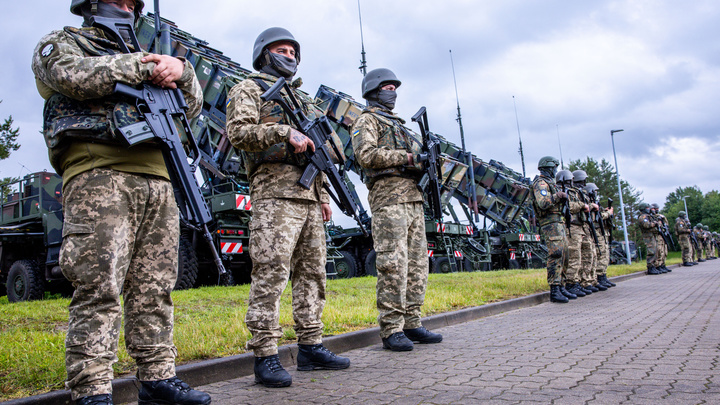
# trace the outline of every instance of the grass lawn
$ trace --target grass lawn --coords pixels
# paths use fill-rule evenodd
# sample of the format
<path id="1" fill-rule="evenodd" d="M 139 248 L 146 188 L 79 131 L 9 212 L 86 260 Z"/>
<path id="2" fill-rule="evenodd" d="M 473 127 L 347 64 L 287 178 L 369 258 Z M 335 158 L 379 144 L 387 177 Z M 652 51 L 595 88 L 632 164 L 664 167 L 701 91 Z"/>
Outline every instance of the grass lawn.
<path id="1" fill-rule="evenodd" d="M 67 327 L 69 299 L 52 299 L 11 304 L 4 296 L 0 300 L 0 401 L 44 393 L 53 390 L 62 389 L 66 375 L 64 367 L 64 343 Z M 177 364 L 244 353 L 244 345 L 251 336 L 243 321 L 246 310 L 249 285 L 230 287 L 208 287 L 174 292 L 175 312 L 175 343 L 178 349 Z M 431 274 L 422 316 L 452 311 L 548 290 L 544 269 L 463 273 Z M 373 276 L 327 281 L 327 302 L 323 315 L 327 336 L 376 326 L 375 289 L 376 280 Z M 282 299 L 280 320 L 284 333 L 281 345 L 295 341 L 289 290 L 285 290 Z M 134 363 L 124 349 L 124 337 L 121 332 L 119 360 L 114 367 L 116 376 L 134 373 Z M 627 266 L 623 265 L 611 266 L 608 271 L 610 277 L 645 270 L 643 262 Z M 668 263 L 680 263 L 679 255 L 671 253 Z"/>

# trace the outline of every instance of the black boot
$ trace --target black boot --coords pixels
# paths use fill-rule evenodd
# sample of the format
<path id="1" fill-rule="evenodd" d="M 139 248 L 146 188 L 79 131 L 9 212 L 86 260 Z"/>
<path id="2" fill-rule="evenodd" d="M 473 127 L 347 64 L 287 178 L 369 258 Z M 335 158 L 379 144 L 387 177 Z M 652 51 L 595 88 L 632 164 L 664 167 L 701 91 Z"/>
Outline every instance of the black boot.
<path id="1" fill-rule="evenodd" d="M 442 335 L 438 333 L 434 333 L 421 326 L 422 327 L 411 329 L 403 329 L 403 332 L 410 341 L 422 344 L 427 344 L 440 343 L 442 340 Z"/>
<path id="2" fill-rule="evenodd" d="M 607 275 L 603 275 L 601 276 L 604 283 L 609 287 L 615 287 L 616 285 L 616 284 L 610 281 L 607 277 Z"/>
<path id="3" fill-rule="evenodd" d="M 79 398 L 75 402 L 76 405 L 113 405 L 112 397 L 111 394 L 101 394 Z"/>
<path id="4" fill-rule="evenodd" d="M 657 275 L 662 274 L 658 269 L 652 266 L 650 266 L 649 268 L 648 266 L 647 273 L 649 275 Z"/>
<path id="5" fill-rule="evenodd" d="M 173 377 L 168 379 L 153 381 L 141 381 L 141 387 L 138 398 L 138 405 L 174 404 L 181 405 L 206 405 L 211 403 L 211 397 L 207 393 L 195 390 L 177 377 Z"/>
<path id="6" fill-rule="evenodd" d="M 572 293 L 578 297 L 585 297 L 587 294 L 583 291 L 581 289 L 579 285 L 580 284 L 575 283 L 573 284 L 567 284 L 566 288 L 568 292 Z"/>
<path id="7" fill-rule="evenodd" d="M 350 366 L 350 362 L 349 358 L 338 356 L 326 348 L 322 344 L 310 345 L 306 345 L 298 344 L 297 370 L 302 371 L 308 371 L 317 369 L 338 370 L 347 368 Z"/>
<path id="8" fill-rule="evenodd" d="M 563 295 L 560 291 L 560 286 L 558 285 L 551 285 L 550 288 L 550 301 L 552 302 L 563 303 L 568 303 L 569 299 Z"/>
<path id="9" fill-rule="evenodd" d="M 579 298 L 577 296 L 577 295 L 570 292 L 561 284 L 559 287 L 560 287 L 560 290 L 561 294 L 571 300 Z"/>
<path id="10" fill-rule="evenodd" d="M 594 292 L 586 287 L 583 287 L 582 285 L 578 284 L 578 288 L 582 291 L 587 295 L 590 295 Z"/>
<path id="11" fill-rule="evenodd" d="M 386 338 L 382 338 L 383 348 L 388 349 L 392 351 L 409 351 L 413 350 L 414 345 L 405 335 L 403 332 L 397 332 Z"/>
<path id="12" fill-rule="evenodd" d="M 273 388 L 286 387 L 291 385 L 292 379 L 289 373 L 284 369 L 279 360 L 279 355 L 274 355 L 263 357 L 256 357 L 254 365 L 255 382 L 269 388 Z"/>
<path id="13" fill-rule="evenodd" d="M 593 293 L 599 292 L 600 290 L 594 286 L 590 284 L 590 285 L 585 286 L 581 287 L 586 290 L 590 290 Z"/>
<path id="14" fill-rule="evenodd" d="M 667 271 L 666 270 L 661 267 L 663 266 L 656 266 L 655 268 L 662 274 L 667 273 Z"/>
<path id="15" fill-rule="evenodd" d="M 702 259 L 698 259 L 698 262 L 704 262 L 707 260 L 700 258 Z"/>
<path id="16" fill-rule="evenodd" d="M 672 270 L 668 268 L 667 268 L 665 264 L 664 264 L 661 266 L 664 271 L 668 273 L 671 272 L 672 272 Z"/>
<path id="17" fill-rule="evenodd" d="M 689 267 L 693 266 L 692 262 L 683 262 L 682 266 L 683 265 L 685 267 Z"/>
<path id="18" fill-rule="evenodd" d="M 600 291 L 607 291 L 608 287 L 603 284 L 598 282 L 597 284 L 593 285 L 591 285 L 595 288 Z"/>

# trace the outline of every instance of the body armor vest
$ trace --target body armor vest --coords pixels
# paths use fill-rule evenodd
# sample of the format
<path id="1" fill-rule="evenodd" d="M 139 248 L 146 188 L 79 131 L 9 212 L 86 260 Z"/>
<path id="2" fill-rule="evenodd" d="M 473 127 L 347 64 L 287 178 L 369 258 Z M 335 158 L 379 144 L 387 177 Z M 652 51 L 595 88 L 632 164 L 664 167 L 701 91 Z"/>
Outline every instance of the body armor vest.
<path id="1" fill-rule="evenodd" d="M 377 146 L 381 148 L 400 150 L 410 153 L 415 157 L 422 153 L 422 140 L 417 138 L 402 126 L 403 121 L 399 118 L 385 113 L 376 108 L 370 107 L 362 112 L 362 114 L 370 114 L 380 122 L 383 126 L 383 131 L 378 135 Z M 423 169 L 421 162 L 414 162 L 414 167 L 400 166 L 383 169 L 362 168 L 365 183 L 371 183 L 379 177 L 390 176 L 397 176 L 411 178 L 415 178 L 420 176 Z"/>

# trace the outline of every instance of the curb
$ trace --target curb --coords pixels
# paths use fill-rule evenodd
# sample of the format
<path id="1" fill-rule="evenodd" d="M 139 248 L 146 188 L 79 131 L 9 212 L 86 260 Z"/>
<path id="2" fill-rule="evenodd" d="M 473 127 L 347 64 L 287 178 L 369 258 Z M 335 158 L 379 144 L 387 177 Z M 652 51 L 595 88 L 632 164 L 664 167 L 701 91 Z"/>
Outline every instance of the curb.
<path id="1" fill-rule="evenodd" d="M 253 374 L 254 356 L 251 352 L 243 354 L 197 362 L 178 366 L 176 370 L 177 376 L 191 386 L 195 387 L 246 376 Z M 422 319 L 422 324 L 430 330 L 463 323 L 523 308 L 534 306 L 549 301 L 549 291 L 527 296 L 430 316 Z M 381 343 L 378 327 L 371 328 L 323 338 L 323 345 L 336 354 Z M 60 390 L 39 395 L 3 402 L 4 405 L 73 405 L 69 390 Z M 113 401 L 118 404 L 137 401 L 138 387 L 136 377 L 124 377 L 113 380 Z M 278 352 L 281 362 L 287 366 L 296 364 L 297 344 L 279 346 Z M 645 271 L 610 278 L 614 283 L 644 276 Z"/>

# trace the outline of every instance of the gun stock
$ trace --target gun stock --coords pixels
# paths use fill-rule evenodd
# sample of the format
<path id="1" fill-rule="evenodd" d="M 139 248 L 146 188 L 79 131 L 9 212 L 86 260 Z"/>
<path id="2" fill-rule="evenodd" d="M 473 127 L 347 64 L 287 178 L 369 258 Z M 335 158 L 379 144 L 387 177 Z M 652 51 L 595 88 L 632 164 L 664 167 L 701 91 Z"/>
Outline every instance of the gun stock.
<path id="1" fill-rule="evenodd" d="M 442 221 L 442 213 L 441 186 L 439 180 L 439 167 L 440 145 L 436 137 L 433 136 L 429 130 L 426 107 L 422 106 L 414 116 L 412 116 L 411 120 L 418 123 L 423 141 L 422 149 L 423 153 L 418 157 L 419 161 L 423 163 L 424 173 L 423 177 L 418 185 L 421 191 L 428 196 L 428 203 L 434 219 L 438 221 Z"/>

